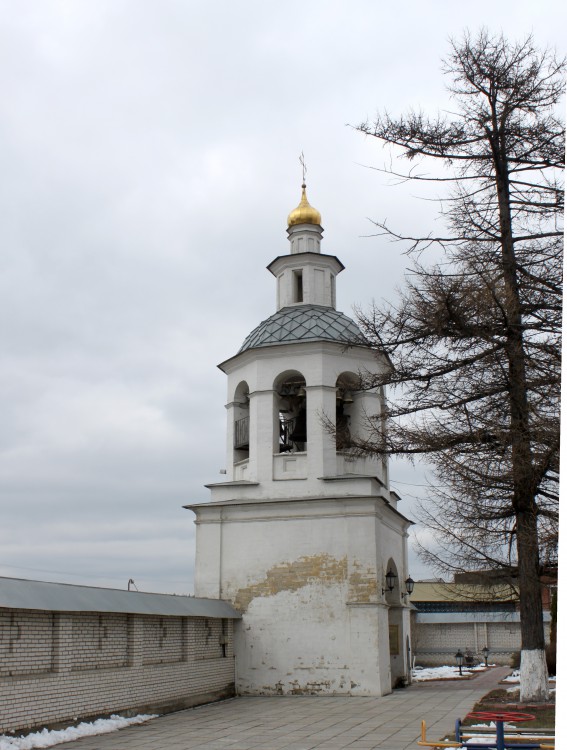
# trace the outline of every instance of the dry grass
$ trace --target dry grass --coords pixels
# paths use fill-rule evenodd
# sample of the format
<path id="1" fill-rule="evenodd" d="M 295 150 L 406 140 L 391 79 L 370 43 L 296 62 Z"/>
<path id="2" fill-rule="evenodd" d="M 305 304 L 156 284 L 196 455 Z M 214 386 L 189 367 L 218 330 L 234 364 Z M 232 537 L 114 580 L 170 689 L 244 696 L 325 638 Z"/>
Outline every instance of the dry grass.
<path id="1" fill-rule="evenodd" d="M 534 704 L 520 704 L 519 699 L 519 691 L 509 692 L 505 689 L 495 689 L 486 694 L 473 708 L 473 712 L 493 711 L 502 712 L 508 711 L 533 714 L 536 718 L 532 721 L 518 723 L 518 727 L 524 729 L 553 728 L 555 724 L 555 710 L 554 697 L 552 702 L 540 705 Z M 479 721 L 465 718 L 462 725 L 470 725 Z"/>

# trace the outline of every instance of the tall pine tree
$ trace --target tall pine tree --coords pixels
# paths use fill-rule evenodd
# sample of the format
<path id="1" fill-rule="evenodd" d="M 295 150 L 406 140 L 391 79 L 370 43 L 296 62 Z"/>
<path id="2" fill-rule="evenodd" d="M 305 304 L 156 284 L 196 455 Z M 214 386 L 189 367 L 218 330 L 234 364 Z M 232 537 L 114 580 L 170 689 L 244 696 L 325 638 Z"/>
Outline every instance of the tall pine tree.
<path id="1" fill-rule="evenodd" d="M 428 178 L 411 170 L 400 178 L 441 181 L 452 185 L 443 210 L 447 228 L 445 234 L 409 237 L 380 222 L 376 234 L 408 242 L 408 251 L 419 254 L 434 243 L 442 252 L 442 260 L 432 267 L 417 262 L 398 303 L 359 314 L 362 328 L 374 346 L 389 356 L 394 367 L 384 376 L 366 383 L 366 387 L 390 386 L 389 425 L 385 435 L 378 423 L 359 450 L 392 454 L 426 455 L 441 486 L 425 510 L 426 520 L 436 533 L 439 547 L 428 555 L 442 568 L 456 570 L 507 566 L 517 574 L 522 636 L 522 701 L 540 701 L 548 696 L 540 583 L 541 551 L 552 560 L 557 537 L 561 311 L 564 126 L 555 111 L 564 91 L 563 64 L 550 52 L 536 49 L 531 38 L 517 44 L 483 30 L 474 38 L 467 34 L 453 46 L 444 68 L 456 109 L 452 114 L 430 118 L 418 111 L 397 119 L 385 114 L 357 129 L 394 148 L 408 160 L 440 160 L 447 170 L 447 176 Z"/>

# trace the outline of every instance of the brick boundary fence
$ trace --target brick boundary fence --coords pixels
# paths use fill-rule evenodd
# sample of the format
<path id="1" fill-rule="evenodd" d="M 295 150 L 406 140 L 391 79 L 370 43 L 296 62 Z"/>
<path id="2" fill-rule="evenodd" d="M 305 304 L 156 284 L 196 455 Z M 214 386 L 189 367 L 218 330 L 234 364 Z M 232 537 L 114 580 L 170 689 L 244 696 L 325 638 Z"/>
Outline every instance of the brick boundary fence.
<path id="1" fill-rule="evenodd" d="M 217 617 L 168 616 L 113 612 L 70 612 L 0 608 L 0 733 L 28 730 L 60 722 L 111 714 L 162 713 L 216 700 L 234 695 L 235 673 L 233 646 L 233 619 Z"/>

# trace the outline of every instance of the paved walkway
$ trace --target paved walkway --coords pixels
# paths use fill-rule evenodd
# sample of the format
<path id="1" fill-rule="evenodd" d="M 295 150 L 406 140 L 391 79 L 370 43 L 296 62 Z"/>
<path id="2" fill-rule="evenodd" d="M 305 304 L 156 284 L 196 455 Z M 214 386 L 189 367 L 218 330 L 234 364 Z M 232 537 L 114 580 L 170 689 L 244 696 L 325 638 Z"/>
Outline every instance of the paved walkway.
<path id="1" fill-rule="evenodd" d="M 417 749 L 421 718 L 426 718 L 429 736 L 439 738 L 453 731 L 455 720 L 470 711 L 476 701 L 494 687 L 510 670 L 504 667 L 492 669 L 470 680 L 418 683 L 380 698 L 348 697 L 243 697 L 162 716 L 143 725 L 130 727 L 111 734 L 87 738 L 64 744 L 64 750 L 310 750 L 314 748 L 321 750 L 394 750 Z"/>

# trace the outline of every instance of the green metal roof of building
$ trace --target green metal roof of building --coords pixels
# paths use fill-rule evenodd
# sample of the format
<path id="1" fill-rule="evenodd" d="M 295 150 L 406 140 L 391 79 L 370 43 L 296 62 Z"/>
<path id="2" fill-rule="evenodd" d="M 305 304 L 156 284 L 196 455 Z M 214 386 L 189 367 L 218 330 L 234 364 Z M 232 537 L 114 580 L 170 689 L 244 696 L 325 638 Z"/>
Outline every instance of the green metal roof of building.
<path id="1" fill-rule="evenodd" d="M 500 602 L 517 600 L 519 594 L 509 585 L 504 583 L 496 582 L 492 585 L 480 584 L 468 584 L 440 581 L 417 581 L 414 586 L 414 590 L 411 596 L 412 603 L 423 602 L 435 602 L 440 603 L 447 602 Z"/>
<path id="2" fill-rule="evenodd" d="M 220 600 L 200 598 L 190 596 L 140 592 L 69 584 L 0 577 L 0 608 L 44 610 L 51 611 L 80 612 L 130 613 L 173 616 L 184 616 L 237 619 L 242 616 L 228 602 Z"/>
<path id="3" fill-rule="evenodd" d="M 355 322 L 342 313 L 328 307 L 316 305 L 297 305 L 283 308 L 267 319 L 263 321 L 247 336 L 238 353 L 254 348 L 305 341 L 315 341 L 319 340 L 339 342 L 352 345 L 369 345 Z"/>

